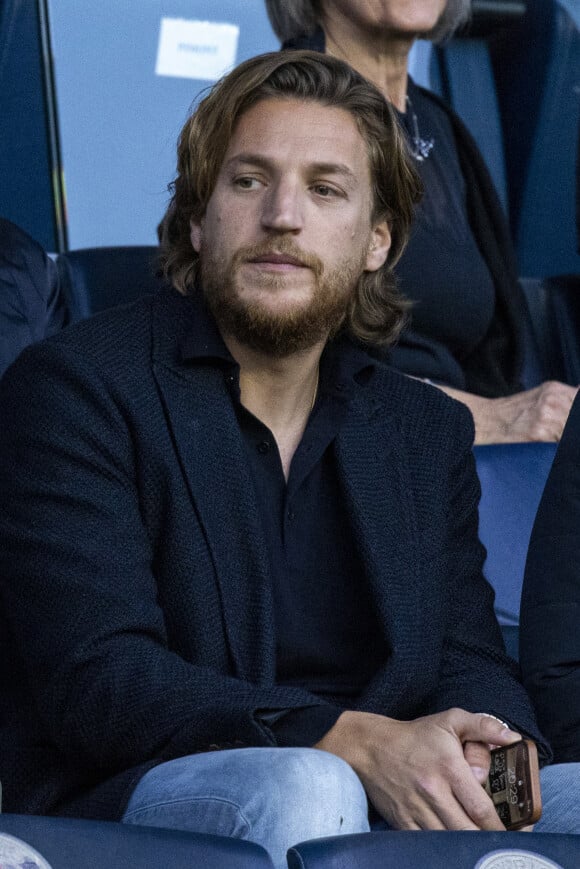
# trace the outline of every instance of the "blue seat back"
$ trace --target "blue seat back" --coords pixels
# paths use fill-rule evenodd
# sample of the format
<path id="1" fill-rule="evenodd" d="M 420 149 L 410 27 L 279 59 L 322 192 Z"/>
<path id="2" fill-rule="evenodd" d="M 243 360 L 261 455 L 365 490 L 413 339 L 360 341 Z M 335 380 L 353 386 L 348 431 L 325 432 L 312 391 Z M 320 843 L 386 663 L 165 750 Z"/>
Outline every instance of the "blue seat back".
<path id="1" fill-rule="evenodd" d="M 413 45 L 408 58 L 408 68 L 409 74 L 417 84 L 442 96 L 443 88 L 438 57 L 431 42 L 423 40 L 417 40 Z"/>
<path id="2" fill-rule="evenodd" d="M 121 246 L 83 249 L 61 254 L 57 259 L 60 284 L 73 321 L 86 317 L 110 307 L 131 302 L 144 295 L 156 292 L 164 283 L 158 275 L 159 248 L 154 246 Z"/>
<path id="3" fill-rule="evenodd" d="M 501 625 L 515 626 L 519 625 L 519 611 L 526 556 L 533 524 L 539 503 L 556 450 L 556 443 L 516 443 L 474 447 L 474 452 L 481 490 L 479 535 L 487 550 L 484 574 L 496 592 L 496 613 Z"/>
<path id="4" fill-rule="evenodd" d="M 440 47 L 433 47 L 430 43 L 419 41 L 413 47 L 409 63 L 409 73 L 416 83 L 431 90 L 446 101 L 461 118 L 475 139 L 489 170 L 503 206 L 507 211 L 508 203 L 503 138 L 495 81 L 487 42 L 482 38 L 456 38 Z"/>
<path id="5" fill-rule="evenodd" d="M 580 836 L 548 833 L 470 832 L 379 832 L 319 839 L 299 844 L 288 851 L 288 869 L 411 869 L 474 869 L 486 858 L 496 853 L 496 861 L 484 865 L 519 867 L 542 865 L 547 867 L 553 865 L 530 860 L 530 855 L 554 861 L 559 868 L 570 869 L 580 866 Z"/>
<path id="6" fill-rule="evenodd" d="M 46 34 L 43 2 L 23 2 L 19 0 L 3 0 L 0 4 L 0 115 L 2 127 L 0 138 L 0 214 L 25 230 L 49 252 L 63 249 L 63 212 L 62 186 L 54 135 L 55 127 L 50 79 L 47 73 L 49 52 L 43 49 L 43 38 Z"/>
<path id="7" fill-rule="evenodd" d="M 458 38 L 441 48 L 436 49 L 439 59 L 441 78 L 444 84 L 442 95 L 464 122 L 476 141 L 492 177 L 497 192 L 506 212 L 508 208 L 508 198 L 504 150 L 504 144 L 496 86 L 487 41 L 482 38 Z"/>
<path id="8" fill-rule="evenodd" d="M 574 0 L 527 0 L 527 14 L 492 44 L 492 55 L 500 102 L 508 177 L 510 182 L 510 211 L 513 235 L 517 248 L 520 275 L 542 277 L 565 273 L 580 273 L 580 255 L 577 250 L 576 217 L 576 169 L 580 99 L 580 5 Z"/>
<path id="9" fill-rule="evenodd" d="M 172 831 L 158 828 L 132 826 L 116 823 L 23 815 L 0 814 L 0 865 L 37 866 L 36 860 L 25 861 L 21 858 L 18 862 L 8 860 L 9 848 L 15 846 L 7 837 L 15 837 L 21 841 L 23 847 L 33 848 L 54 869 L 126 869 L 133 866 L 142 869 L 158 869 L 163 866 L 177 869 L 273 869 L 273 865 L 266 851 L 253 843 L 230 838 Z"/>

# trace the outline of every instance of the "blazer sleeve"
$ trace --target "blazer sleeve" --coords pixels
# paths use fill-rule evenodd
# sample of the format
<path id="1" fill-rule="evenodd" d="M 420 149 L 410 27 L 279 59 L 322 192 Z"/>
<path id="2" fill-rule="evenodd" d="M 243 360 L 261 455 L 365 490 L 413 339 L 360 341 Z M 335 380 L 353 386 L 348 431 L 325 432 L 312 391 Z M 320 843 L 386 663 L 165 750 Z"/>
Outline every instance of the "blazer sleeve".
<path id="1" fill-rule="evenodd" d="M 524 682 L 534 701 L 540 725 L 553 745 L 555 762 L 580 761 L 580 438 L 580 401 L 577 397 L 573 406 L 544 491 L 531 536 L 522 594 L 520 629 L 520 657 Z"/>
<path id="2" fill-rule="evenodd" d="M 81 766 L 113 772 L 154 758 L 164 760 L 198 751 L 240 745 L 273 745 L 277 741 L 262 715 L 272 711 L 323 705 L 323 701 L 299 689 L 256 685 L 190 662 L 170 647 L 154 572 L 155 552 L 140 513 L 135 448 L 122 400 L 95 365 L 68 351 L 62 336 L 27 350 L 0 382 L 0 584 L 0 668 L 2 685 L 13 684 L 28 703 L 27 728 L 34 719 L 36 733 Z"/>
<path id="3" fill-rule="evenodd" d="M 509 723 L 514 730 L 536 741 L 542 763 L 548 762 L 551 757 L 550 747 L 538 729 L 531 702 L 521 682 L 517 665 L 505 654 L 501 631 L 493 610 L 494 592 L 483 576 L 485 550 L 478 537 L 478 508 L 480 489 L 470 440 L 455 452 L 455 460 L 450 466 L 447 532 L 447 559 L 449 582 L 448 616 L 439 684 L 432 711 L 440 711 L 453 707 L 460 707 L 469 711 L 490 713 Z"/>

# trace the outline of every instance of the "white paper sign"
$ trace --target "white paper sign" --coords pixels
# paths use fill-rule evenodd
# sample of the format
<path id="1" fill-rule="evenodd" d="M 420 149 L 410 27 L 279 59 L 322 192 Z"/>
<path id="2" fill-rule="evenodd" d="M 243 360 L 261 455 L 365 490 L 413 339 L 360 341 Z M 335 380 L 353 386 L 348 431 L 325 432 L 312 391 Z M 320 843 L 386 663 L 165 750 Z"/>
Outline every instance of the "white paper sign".
<path id="1" fill-rule="evenodd" d="M 235 65 L 240 27 L 230 24 L 174 18 L 162 18 L 155 71 L 157 75 L 174 77 L 215 81 Z"/>

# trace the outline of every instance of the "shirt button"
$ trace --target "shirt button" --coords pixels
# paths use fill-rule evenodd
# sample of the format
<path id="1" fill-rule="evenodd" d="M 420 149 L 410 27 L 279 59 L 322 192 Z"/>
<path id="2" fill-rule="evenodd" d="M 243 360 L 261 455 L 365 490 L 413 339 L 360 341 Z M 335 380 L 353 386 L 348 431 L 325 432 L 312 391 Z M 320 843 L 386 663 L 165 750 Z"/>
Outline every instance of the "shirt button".
<path id="1" fill-rule="evenodd" d="M 270 448 L 270 444 L 266 441 L 262 441 L 257 444 L 257 448 L 258 452 L 262 455 L 264 455 L 268 453 Z"/>
<path id="2" fill-rule="evenodd" d="M 294 517 L 295 519 L 295 514 L 294 510 L 290 509 L 289 509 L 287 513 L 287 517 L 289 521 L 293 521 Z"/>

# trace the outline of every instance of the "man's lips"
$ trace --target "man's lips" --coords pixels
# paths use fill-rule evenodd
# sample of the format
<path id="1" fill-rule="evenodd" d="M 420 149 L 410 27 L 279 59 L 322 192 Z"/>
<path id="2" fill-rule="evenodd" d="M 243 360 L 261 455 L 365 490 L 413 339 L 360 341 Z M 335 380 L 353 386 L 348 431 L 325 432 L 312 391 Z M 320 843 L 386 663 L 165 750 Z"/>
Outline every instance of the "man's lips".
<path id="1" fill-rule="evenodd" d="M 305 268 L 307 267 L 303 261 L 297 257 L 291 255 L 272 252 L 273 253 L 264 254 L 253 258 L 247 261 L 251 264 L 288 268 Z"/>

